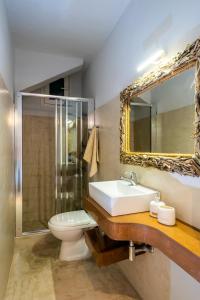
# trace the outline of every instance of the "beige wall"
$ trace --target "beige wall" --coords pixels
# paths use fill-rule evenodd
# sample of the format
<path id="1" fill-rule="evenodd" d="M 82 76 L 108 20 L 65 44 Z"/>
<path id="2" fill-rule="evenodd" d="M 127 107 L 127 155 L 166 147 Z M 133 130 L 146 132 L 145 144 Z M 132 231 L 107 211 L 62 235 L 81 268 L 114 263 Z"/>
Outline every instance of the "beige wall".
<path id="1" fill-rule="evenodd" d="M 122 165 L 119 160 L 120 154 L 120 134 L 119 130 L 120 114 L 120 101 L 118 96 L 109 102 L 96 109 L 96 123 L 100 126 L 99 130 L 100 142 L 100 160 L 98 178 L 106 180 L 119 178 L 120 174 L 127 170 L 135 170 L 140 183 L 159 190 L 161 193 L 161 198 L 169 204 L 174 206 L 177 211 L 177 217 L 190 224 L 200 229 L 200 219 L 199 215 L 200 207 L 200 180 L 197 176 L 196 178 L 160 171 L 154 168 L 145 168 L 128 165 Z"/>
<path id="2" fill-rule="evenodd" d="M 150 118 L 143 118 L 141 119 L 136 120 L 133 122 L 131 122 L 130 127 L 130 150 L 134 152 L 150 152 L 151 150 L 151 129 Z"/>
<path id="3" fill-rule="evenodd" d="M 5 1 L 3 0 L 0 3 L 0 300 L 3 300 L 3 296 L 5 291 L 13 254 L 15 230 L 15 209 L 14 186 L 14 170 L 13 147 L 13 124 L 14 120 L 13 111 L 13 105 L 12 101 L 13 97 L 13 61 L 11 37 L 8 24 L 5 5 Z"/>
<path id="4" fill-rule="evenodd" d="M 15 231 L 15 209 L 14 186 L 14 171 L 13 148 L 13 123 L 14 119 L 13 114 L 13 106 L 12 99 L 8 91 L 5 86 L 3 79 L 0 76 L 0 299 L 3 299 L 4 292 L 6 287 L 11 262 L 13 254 L 14 241 Z"/>
<path id="5" fill-rule="evenodd" d="M 150 152 L 150 143 L 152 148 L 152 152 L 163 153 L 175 153 L 194 154 L 194 121 L 195 117 L 194 112 L 195 110 L 194 105 L 189 105 L 181 108 L 157 114 L 158 115 L 152 118 L 152 141 L 150 141 L 150 122 L 149 118 L 138 119 L 131 123 L 130 132 L 130 147 L 131 151 L 142 152 Z"/>
<path id="6" fill-rule="evenodd" d="M 193 136 L 194 132 L 194 117 L 195 119 L 194 110 L 194 105 L 190 105 L 181 108 L 166 112 L 158 114 L 157 117 L 157 124 L 156 129 L 157 135 L 156 142 L 153 146 L 152 152 L 176 153 L 183 153 L 188 154 L 194 153 L 194 140 Z"/>
<path id="7" fill-rule="evenodd" d="M 177 216 L 183 220 L 200 228 L 200 179 L 162 172 L 157 169 L 120 165 L 119 158 L 119 112 L 120 108 L 119 99 L 120 92 L 143 73 L 137 71 L 138 66 L 150 58 L 160 48 L 164 49 L 168 57 L 184 49 L 187 43 L 193 42 L 199 35 L 199 13 L 200 3 L 196 0 L 182 1 L 180 11 L 180 2 L 171 0 L 165 1 L 154 0 L 156 1 L 141 0 L 139 1 L 132 1 L 101 49 L 93 59 L 85 75 L 83 88 L 85 97 L 95 97 L 97 110 L 96 117 L 97 125 L 100 125 L 100 169 L 98 179 L 113 179 L 118 178 L 123 170 L 132 169 L 136 171 L 139 181 L 143 184 L 158 189 L 161 193 L 163 199 L 168 203 L 175 206 L 177 210 Z M 190 300 L 199 300 L 200 290 L 200 284 L 170 260 L 157 251 L 147 259 L 145 255 L 137 260 L 137 273 L 135 269 L 135 263 L 127 262 L 123 263 L 125 274 L 145 300 Z M 161 277 L 164 271 L 165 276 Z"/>
<path id="8" fill-rule="evenodd" d="M 96 110 L 96 122 L 100 127 L 99 131 L 100 141 L 100 166 L 98 176 L 94 179 L 101 180 L 119 179 L 121 173 L 127 170 L 134 170 L 137 174 L 138 179 L 140 183 L 156 189 L 160 191 L 162 199 L 176 208 L 177 213 L 177 217 L 190 224 L 200 228 L 200 219 L 199 215 L 200 209 L 200 179 L 189 177 L 176 175 L 166 172 L 162 172 L 153 168 L 144 168 L 125 165 L 121 165 L 119 159 L 120 150 L 119 137 L 120 104 L 118 96 Z M 188 290 L 193 296 L 192 300 L 198 300 L 200 293 L 200 284 L 158 250 L 153 254 L 149 254 L 136 258 L 135 262 L 125 261 L 119 264 L 124 273 L 144 300 L 176 300 L 181 296 L 181 300 L 189 300 L 188 295 Z M 177 285 L 173 283 L 173 279 L 178 282 L 182 280 L 188 288 L 183 292 Z"/>

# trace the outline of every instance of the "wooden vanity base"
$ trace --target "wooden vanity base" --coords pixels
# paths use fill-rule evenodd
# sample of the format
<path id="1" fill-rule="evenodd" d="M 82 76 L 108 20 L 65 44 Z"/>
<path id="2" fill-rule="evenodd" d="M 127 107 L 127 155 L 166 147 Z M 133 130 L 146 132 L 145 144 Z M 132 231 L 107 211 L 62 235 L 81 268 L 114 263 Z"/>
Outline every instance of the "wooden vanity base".
<path id="1" fill-rule="evenodd" d="M 111 239 L 121 241 L 128 241 L 132 240 L 137 243 L 145 243 L 157 248 L 186 271 L 198 281 L 200 282 L 200 232 L 192 227 L 180 221 L 177 221 L 175 226 L 169 227 L 161 224 L 154 218 L 150 217 L 148 212 L 143 213 L 131 214 L 122 216 L 112 217 L 92 199 L 88 197 L 85 201 L 85 208 L 94 218 L 100 227 Z"/>

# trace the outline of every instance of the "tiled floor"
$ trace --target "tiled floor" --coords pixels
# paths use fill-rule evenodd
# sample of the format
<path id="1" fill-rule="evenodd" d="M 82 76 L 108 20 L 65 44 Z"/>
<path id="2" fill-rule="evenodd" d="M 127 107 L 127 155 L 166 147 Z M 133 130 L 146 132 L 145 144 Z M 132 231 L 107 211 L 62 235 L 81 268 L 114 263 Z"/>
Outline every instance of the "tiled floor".
<path id="1" fill-rule="evenodd" d="M 59 242 L 50 235 L 38 235 L 30 237 L 24 237 L 16 240 L 16 244 L 13 262 L 12 266 L 5 300 L 79 300 L 122 300 L 139 299 L 136 293 L 120 271 L 117 265 L 113 265 L 105 268 L 98 268 L 91 259 L 77 262 L 62 262 L 57 259 L 59 247 Z"/>
<path id="2" fill-rule="evenodd" d="M 42 222 L 38 220 L 28 220 L 28 218 L 24 218 L 24 215 L 23 218 L 23 225 L 22 223 L 23 228 L 23 232 L 33 232 L 35 231 L 47 229 L 48 227 L 47 225 L 48 221 L 45 222 L 45 221 Z"/>

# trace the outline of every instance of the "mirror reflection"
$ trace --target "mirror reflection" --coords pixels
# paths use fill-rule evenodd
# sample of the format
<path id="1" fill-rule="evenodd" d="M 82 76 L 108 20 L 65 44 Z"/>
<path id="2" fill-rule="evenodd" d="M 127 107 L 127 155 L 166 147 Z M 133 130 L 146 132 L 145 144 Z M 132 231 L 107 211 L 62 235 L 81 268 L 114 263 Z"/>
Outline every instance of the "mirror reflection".
<path id="1" fill-rule="evenodd" d="M 195 92 L 194 87 L 195 68 L 185 71 L 145 93 L 141 94 L 134 98 L 130 104 L 130 152 L 137 152 L 168 153 L 194 154 L 194 142 L 193 138 L 194 132 L 194 118 L 195 114 L 194 97 Z"/>

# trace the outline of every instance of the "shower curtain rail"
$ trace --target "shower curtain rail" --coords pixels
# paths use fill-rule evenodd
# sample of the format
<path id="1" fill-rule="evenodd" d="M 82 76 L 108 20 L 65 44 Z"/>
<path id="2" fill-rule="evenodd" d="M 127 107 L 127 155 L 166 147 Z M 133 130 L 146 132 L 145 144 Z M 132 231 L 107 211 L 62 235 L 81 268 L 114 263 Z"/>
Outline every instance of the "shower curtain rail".
<path id="1" fill-rule="evenodd" d="M 88 98 L 76 97 L 60 96 L 44 94 L 32 93 L 20 92 L 16 93 L 19 94 L 23 96 L 41 97 L 44 98 L 51 98 L 65 100 L 75 101 L 86 102 L 87 102 L 95 100 L 92 98 Z"/>

